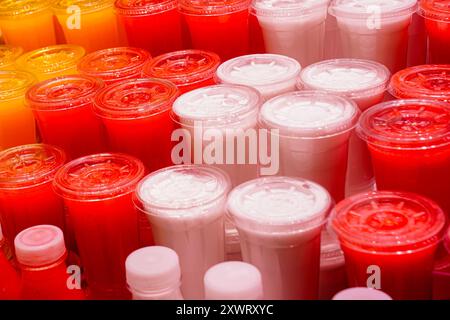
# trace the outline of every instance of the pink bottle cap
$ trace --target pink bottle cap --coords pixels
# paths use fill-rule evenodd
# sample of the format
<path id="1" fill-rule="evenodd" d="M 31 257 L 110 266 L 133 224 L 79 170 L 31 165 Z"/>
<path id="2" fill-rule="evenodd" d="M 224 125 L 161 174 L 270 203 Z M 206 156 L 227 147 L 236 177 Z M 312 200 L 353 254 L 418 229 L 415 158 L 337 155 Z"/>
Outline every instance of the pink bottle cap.
<path id="1" fill-rule="evenodd" d="M 375 10 L 381 19 L 398 17 L 411 15 L 416 12 L 417 6 L 417 0 L 333 0 L 330 5 L 329 9 L 329 13 L 334 16 L 339 17 L 353 19 L 366 19 L 375 15 Z"/>
<path id="2" fill-rule="evenodd" d="M 64 164 L 66 160 L 66 156 L 62 150 L 53 146 L 42 144 L 33 144 L 15 147 L 5 150 L 0 153 L 0 189 L 17 189 L 31 187 L 52 181 L 56 173 Z"/>
<path id="3" fill-rule="evenodd" d="M 63 233 L 61 229 L 52 225 L 38 225 L 24 230 L 17 235 L 14 241 L 16 256 L 18 262 L 23 265 L 28 266 L 38 267 L 51 264 L 56 262 L 66 254 L 66 250 Z"/>
<path id="4" fill-rule="evenodd" d="M 450 2 L 447 0 L 421 0 L 419 3 L 418 13 L 422 16 L 428 19 L 433 20 L 439 21 L 450 22 Z"/>
<path id="5" fill-rule="evenodd" d="M 240 11 L 246 10 L 250 7 L 251 0 L 215 0 L 211 1 L 207 0 L 179 0 L 179 10 L 185 14 L 198 15 L 222 15 Z"/>
<path id="6" fill-rule="evenodd" d="M 141 161 L 133 157 L 124 154 L 110 153 L 99 154 L 83 157 L 70 162 L 61 168 L 56 175 L 54 183 L 55 191 L 64 198 L 73 200 L 86 201 L 104 200 L 122 196 L 130 193 L 134 191 L 137 184 L 144 175 L 144 166 Z"/>
<path id="7" fill-rule="evenodd" d="M 445 213 L 432 201 L 419 195 L 409 193 L 382 191 L 360 194 L 347 198 L 336 205 L 332 224 L 342 243 L 355 248 L 360 251 L 379 252 L 390 254 L 410 253 L 434 245 L 441 239 L 440 235 L 445 223 Z"/>
<path id="8" fill-rule="evenodd" d="M 26 91 L 36 80 L 34 76 L 30 73 L 23 71 L 0 71 L 0 101 L 5 101 L 18 98 L 23 97 Z"/>
<path id="9" fill-rule="evenodd" d="M 117 14 L 121 15 L 134 16 L 144 16 L 164 12 L 178 7 L 178 0 L 115 0 L 115 7 Z"/>
<path id="10" fill-rule="evenodd" d="M 360 113 L 356 104 L 352 101 L 344 97 L 317 91 L 303 91 L 301 92 L 292 92 L 271 99 L 262 106 L 260 114 L 260 123 L 262 127 L 269 129 L 279 129 L 280 135 L 301 138 L 318 138 L 331 136 L 343 133 L 351 130 L 355 127 Z"/>
<path id="11" fill-rule="evenodd" d="M 228 262 L 223 262 L 212 267 L 206 272 L 204 277 L 205 297 L 206 300 L 259 300 L 263 299 L 262 277 L 258 269 L 252 265 L 247 263 L 236 261 L 232 261 Z"/>
<path id="12" fill-rule="evenodd" d="M 399 99 L 407 99 L 411 98 L 422 99 L 429 99 L 450 102 L 450 65 L 422 65 L 405 69 L 398 72 L 391 78 L 389 89 L 390 94 Z"/>
<path id="13" fill-rule="evenodd" d="M 152 293 L 157 294 L 170 289 L 175 289 L 180 286 L 181 280 L 181 274 L 179 260 L 177 253 L 173 250 L 169 248 L 160 246 L 153 246 L 139 249 L 130 254 L 127 258 L 125 263 L 126 267 L 126 275 L 127 283 L 131 290 L 143 293 Z"/>
<path id="14" fill-rule="evenodd" d="M 282 0 L 254 0 L 251 7 L 251 12 L 257 16 L 278 17 L 294 17 L 305 16 L 318 11 L 322 10 L 326 10 L 328 5 L 329 0 L 292 0 L 288 1 Z"/>
<path id="15" fill-rule="evenodd" d="M 362 287 L 356 287 L 352 288 L 348 288 L 338 293 L 334 296 L 332 300 L 392 300 L 392 298 L 387 294 L 379 290 L 370 288 Z"/>
<path id="16" fill-rule="evenodd" d="M 450 105 L 443 102 L 428 100 L 397 100 L 376 105 L 363 113 L 358 124 L 357 131 L 360 137 L 371 144 L 386 148 L 416 149 L 431 148 L 450 144 Z"/>
<path id="17" fill-rule="evenodd" d="M 67 9 L 71 6 L 75 5 L 80 9 L 83 14 L 94 12 L 113 6 L 113 0 L 57 0 L 52 2 L 52 9 L 58 13 L 62 13 L 67 15 L 68 13 Z"/>
<path id="18" fill-rule="evenodd" d="M 143 72 L 146 76 L 169 80 L 177 86 L 189 85 L 209 79 L 213 77 L 216 70 L 220 63 L 220 57 L 216 54 L 211 52 L 200 50 L 184 50 L 164 54 L 159 56 L 148 62 L 144 68 Z"/>
<path id="19" fill-rule="evenodd" d="M 103 118 L 116 119 L 133 119 L 149 117 L 161 113 L 170 109 L 174 101 L 178 95 L 178 88 L 172 83 L 166 80 L 154 79 L 131 79 L 111 85 L 103 89 L 96 95 L 94 109 L 97 115 Z"/>
<path id="20" fill-rule="evenodd" d="M 17 58 L 23 53 L 23 49 L 20 47 L 13 46 L 9 45 L 0 45 L 0 68 L 3 69 L 11 68 L 14 69 L 14 65 Z"/>
<path id="21" fill-rule="evenodd" d="M 79 72 L 85 74 L 100 78 L 108 84 L 110 84 L 121 80 L 139 77 L 146 62 L 151 59 L 150 53 L 142 49 L 129 47 L 116 47 L 118 48 L 113 48 L 101 50 L 88 54 L 79 62 L 78 67 Z"/>
<path id="22" fill-rule="evenodd" d="M 323 228 L 321 236 L 321 253 L 320 266 L 325 269 L 330 268 L 342 266 L 345 264 L 344 254 L 340 246 L 339 240 L 334 232 L 331 228 Z"/>
<path id="23" fill-rule="evenodd" d="M 305 180 L 293 178 L 274 176 L 257 179 L 244 183 L 232 190 L 228 198 L 228 211 L 239 229 L 249 230 L 252 232 L 275 233 L 284 232 L 297 232 L 301 230 L 310 229 L 317 227 L 325 223 L 331 204 L 331 198 L 328 192 L 318 184 Z"/>

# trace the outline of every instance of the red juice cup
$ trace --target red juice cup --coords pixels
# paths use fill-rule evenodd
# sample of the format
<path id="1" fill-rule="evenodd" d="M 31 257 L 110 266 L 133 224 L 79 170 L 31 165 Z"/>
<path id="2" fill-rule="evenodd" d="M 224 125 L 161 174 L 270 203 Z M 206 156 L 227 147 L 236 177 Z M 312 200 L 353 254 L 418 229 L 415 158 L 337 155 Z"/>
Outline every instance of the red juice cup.
<path id="1" fill-rule="evenodd" d="M 141 76 L 142 70 L 145 64 L 151 57 L 149 53 L 143 49 L 128 47 L 116 47 L 118 48 L 113 48 L 96 51 L 85 56 L 78 64 L 78 71 L 82 74 L 93 76 L 101 79 L 108 85 L 127 79 L 139 78 Z"/>
<path id="2" fill-rule="evenodd" d="M 450 300 L 450 227 L 449 227 L 444 238 L 444 245 L 439 248 L 433 272 L 433 300 Z"/>
<path id="3" fill-rule="evenodd" d="M 0 225 L 0 271 L 1 269 L 0 278 L 0 300 L 18 300 L 20 297 L 20 280 L 19 275 L 10 260 L 7 253 L 10 248 L 6 247 L 1 228 Z"/>
<path id="4" fill-rule="evenodd" d="M 399 192 L 385 191 L 359 194 L 346 199 L 337 204 L 332 222 L 333 227 L 338 235 L 345 257 L 347 272 L 350 286 L 361 286 L 375 285 L 395 299 L 430 299 L 432 290 L 432 274 L 435 252 L 441 239 L 440 235 L 445 223 L 445 215 L 438 205 L 424 197 L 415 194 Z"/>
<path id="5" fill-rule="evenodd" d="M 214 75 L 220 63 L 220 57 L 216 54 L 211 52 L 200 50 L 185 50 L 181 51 L 171 52 L 157 57 L 147 63 L 143 70 L 143 75 L 146 77 L 156 78 L 168 80 L 176 85 L 180 91 L 180 94 L 202 87 L 215 84 Z"/>
<path id="6" fill-rule="evenodd" d="M 119 23 L 123 26 L 129 45 L 134 47 L 143 48 L 149 51 L 154 56 L 173 51 L 182 49 L 183 45 L 180 13 L 178 10 L 178 0 L 115 0 L 115 8 Z"/>
<path id="7" fill-rule="evenodd" d="M 428 100 L 398 100 L 379 104 L 367 110 L 362 114 L 357 129 L 357 133 L 368 145 L 372 160 L 377 187 L 380 190 L 393 190 L 413 192 L 429 197 L 438 203 L 446 213 L 450 216 L 450 198 L 447 193 L 450 188 L 450 105 L 443 102 Z"/>
<path id="8" fill-rule="evenodd" d="M 213 1 L 197 0 L 179 0 L 179 7 L 182 17 L 183 25 L 189 35 L 189 41 L 194 49 L 208 50 L 217 53 L 223 61 L 242 55 L 248 54 L 250 49 L 249 24 L 249 12 L 250 0 L 217 0 Z"/>
<path id="9" fill-rule="evenodd" d="M 125 273 L 125 261 L 128 255 L 139 247 L 138 214 L 133 205 L 132 196 L 138 182 L 144 176 L 144 166 L 138 159 L 124 154 L 111 154 L 105 153 L 80 158 L 70 162 L 58 171 L 54 183 L 55 190 L 63 199 L 72 226 L 74 230 L 80 257 L 84 267 L 89 290 L 89 298 L 98 299 L 124 299 L 131 298 L 126 286 Z"/>
<path id="10" fill-rule="evenodd" d="M 104 83 L 100 80 L 91 76 L 81 75 L 70 75 L 49 80 L 39 83 L 29 89 L 26 95 L 27 103 L 32 110 L 37 121 L 42 141 L 46 143 L 60 147 L 66 151 L 69 157 L 73 159 L 86 155 L 105 151 L 106 144 L 100 121 L 93 112 L 93 103 L 94 97 L 98 91 L 104 87 Z"/>

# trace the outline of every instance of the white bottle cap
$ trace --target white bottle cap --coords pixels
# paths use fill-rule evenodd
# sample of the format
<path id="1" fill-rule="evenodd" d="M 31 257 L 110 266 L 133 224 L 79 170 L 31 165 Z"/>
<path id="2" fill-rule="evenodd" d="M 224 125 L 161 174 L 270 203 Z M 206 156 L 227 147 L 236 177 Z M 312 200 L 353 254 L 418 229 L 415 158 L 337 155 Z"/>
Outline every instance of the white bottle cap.
<path id="1" fill-rule="evenodd" d="M 356 287 L 352 288 L 349 288 L 341 291 L 334 296 L 332 300 L 393 300 L 390 296 L 382 291 L 375 289 L 364 287 Z"/>

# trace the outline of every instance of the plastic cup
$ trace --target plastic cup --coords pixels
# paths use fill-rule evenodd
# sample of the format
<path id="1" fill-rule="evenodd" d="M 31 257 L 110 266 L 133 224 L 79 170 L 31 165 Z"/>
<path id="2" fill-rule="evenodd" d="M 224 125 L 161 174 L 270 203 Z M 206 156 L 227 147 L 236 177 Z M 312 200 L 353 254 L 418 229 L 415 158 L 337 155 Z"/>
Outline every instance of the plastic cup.
<path id="1" fill-rule="evenodd" d="M 183 44 L 180 14 L 178 10 L 178 0 L 152 0 L 148 1 L 134 0 L 115 0 L 115 9 L 119 22 L 124 28 L 129 45 L 146 49 L 154 56 L 160 55 L 165 53 L 183 49 Z"/>
<path id="2" fill-rule="evenodd" d="M 171 52 L 157 57 L 147 63 L 143 70 L 143 76 L 162 79 L 170 81 L 176 85 L 182 94 L 195 89 L 215 84 L 214 75 L 220 63 L 220 57 L 214 53 L 201 50 L 184 50 L 182 51 Z"/>
<path id="3" fill-rule="evenodd" d="M 272 300 L 303 299 L 318 299 L 320 263 L 320 238 L 321 230 L 331 206 L 331 198 L 327 191 L 319 185 L 305 180 L 285 177 L 267 177 L 250 181 L 239 186 L 230 193 L 228 200 L 228 211 L 237 226 L 240 235 L 243 261 L 252 264 L 260 270 L 262 277 L 265 298 Z"/>
<path id="4" fill-rule="evenodd" d="M 12 264 L 10 260 L 8 255 L 9 247 L 6 246 L 5 241 L 3 237 L 2 231 L 0 225 L 0 267 L 2 271 L 0 274 L 0 300 L 16 300 L 20 299 L 20 279 L 19 275 L 17 271 Z"/>
<path id="5" fill-rule="evenodd" d="M 101 127 L 101 123 L 93 111 L 93 101 L 95 96 L 104 86 L 103 82 L 99 79 L 83 75 L 74 75 L 56 78 L 39 83 L 28 90 L 26 97 L 27 103 L 32 110 L 37 121 L 41 138 L 43 142 L 60 147 L 66 151 L 69 157 L 73 159 L 82 156 L 101 152 L 106 150 L 106 141 Z"/>
<path id="6" fill-rule="evenodd" d="M 279 168 L 278 175 L 299 177 L 311 180 L 320 184 L 329 191 L 334 200 L 338 201 L 344 198 L 346 175 L 348 160 L 349 141 L 359 116 L 359 110 L 354 102 L 346 98 L 336 95 L 315 91 L 305 91 L 288 93 L 271 99 L 262 106 L 259 117 L 260 127 L 270 129 L 278 129 L 278 133 L 272 133 L 279 136 Z"/>
<path id="7" fill-rule="evenodd" d="M 221 64 L 217 71 L 216 76 L 219 83 L 237 84 L 249 86 L 258 90 L 264 101 L 284 93 L 296 90 L 296 79 L 300 73 L 301 67 L 299 63 L 295 60 L 286 56 L 271 54 L 255 54 L 235 58 Z"/>
<path id="8" fill-rule="evenodd" d="M 5 43 L 10 45 L 22 47 L 26 51 L 34 50 L 39 48 L 56 44 L 56 40 L 54 26 L 54 17 L 50 7 L 51 5 L 51 0 L 19 0 L 15 1 L 3 0 L 0 3 L 0 25 Z"/>
<path id="9" fill-rule="evenodd" d="M 327 8 L 329 0 L 295 0 L 291 1 L 275 0 L 257 0 L 252 3 L 251 13 L 256 16 L 261 27 L 265 45 L 265 52 L 285 55 L 297 60 L 303 67 L 316 62 L 323 60 L 324 55 L 325 23 L 327 15 Z"/>
<path id="10" fill-rule="evenodd" d="M 249 8 L 251 0 L 220 0 L 214 1 L 192 0 L 180 0 L 179 5 L 183 26 L 187 32 L 186 37 L 186 43 L 190 43 L 193 48 L 211 51 L 217 53 L 223 61 L 242 55 L 248 54 L 250 49 L 249 28 Z"/>
<path id="11" fill-rule="evenodd" d="M 413 192 L 429 197 L 438 203 L 446 213 L 450 216 L 450 199 L 447 191 L 450 187 L 450 106 L 446 103 L 429 100 L 398 100 L 380 104 L 369 109 L 361 116 L 357 129 L 359 136 L 367 142 L 372 159 L 377 187 L 380 190 L 393 190 Z"/>
<path id="12" fill-rule="evenodd" d="M 150 53 L 142 49 L 129 47 L 116 47 L 118 48 L 113 48 L 96 51 L 85 56 L 78 64 L 78 71 L 82 74 L 88 75 L 102 79 L 107 85 L 110 85 L 125 80 L 139 78 L 141 75 L 145 63 L 151 59 Z"/>
<path id="13" fill-rule="evenodd" d="M 417 7 L 417 0 L 333 0 L 328 11 L 336 17 L 340 33 L 343 55 L 348 58 L 353 58 L 373 60 L 381 63 L 390 69 L 391 72 L 395 72 L 406 67 L 408 50 L 409 29 L 413 15 Z"/>
<path id="14" fill-rule="evenodd" d="M 433 300 L 450 300 L 450 229 L 449 227 L 444 238 L 444 245 L 439 248 L 433 272 Z"/>
<path id="15" fill-rule="evenodd" d="M 393 300 L 390 296 L 382 291 L 375 289 L 364 287 L 355 287 L 353 288 L 349 288 L 342 291 L 338 293 L 334 296 L 332 300 Z"/>
<path id="16" fill-rule="evenodd" d="M 424 64 L 427 62 L 428 41 L 424 18 L 417 13 L 413 13 L 412 20 L 409 30 L 408 50 L 407 61 L 407 67 L 412 66 Z"/>
<path id="17" fill-rule="evenodd" d="M 381 192 L 364 193 L 348 198 L 337 204 L 333 218 L 333 227 L 338 235 L 345 257 L 347 272 L 350 286 L 363 286 L 374 285 L 388 294 L 394 299 L 430 299 L 432 290 L 432 273 L 434 262 L 434 255 L 441 238 L 440 234 L 445 224 L 445 216 L 442 210 L 434 202 L 416 194 L 397 192 L 385 191 Z"/>
<path id="18" fill-rule="evenodd" d="M 230 183 L 226 174 L 217 168 L 202 166 L 186 165 L 166 168 L 152 173 L 141 181 L 136 190 L 135 206 L 146 213 L 151 224 L 156 244 L 173 249 L 179 256 L 183 278 L 181 288 L 184 299 L 203 299 L 204 295 L 203 277 L 206 271 L 214 265 L 224 261 L 224 221 L 226 197 L 230 187 Z"/>
<path id="19" fill-rule="evenodd" d="M 0 45 L 0 70 L 14 70 L 16 69 L 15 62 L 20 55 L 22 55 L 23 51 L 24 50 L 20 47 L 7 45 Z"/>

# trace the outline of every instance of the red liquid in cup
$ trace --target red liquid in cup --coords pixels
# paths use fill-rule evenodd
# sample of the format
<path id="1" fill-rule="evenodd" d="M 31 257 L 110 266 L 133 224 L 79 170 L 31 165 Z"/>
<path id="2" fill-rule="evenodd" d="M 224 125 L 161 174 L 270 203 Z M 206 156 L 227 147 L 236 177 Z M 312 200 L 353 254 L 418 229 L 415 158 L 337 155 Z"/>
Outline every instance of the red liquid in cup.
<path id="1" fill-rule="evenodd" d="M 445 244 L 439 248 L 433 273 L 433 300 L 450 300 L 450 229 L 449 227 L 443 242 Z"/>
<path id="2" fill-rule="evenodd" d="M 10 249 L 6 247 L 1 228 L 0 226 L 0 280 L 0 300 L 15 300 L 19 299 L 20 295 L 20 279 L 16 271 L 7 256 L 6 251 Z"/>

